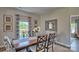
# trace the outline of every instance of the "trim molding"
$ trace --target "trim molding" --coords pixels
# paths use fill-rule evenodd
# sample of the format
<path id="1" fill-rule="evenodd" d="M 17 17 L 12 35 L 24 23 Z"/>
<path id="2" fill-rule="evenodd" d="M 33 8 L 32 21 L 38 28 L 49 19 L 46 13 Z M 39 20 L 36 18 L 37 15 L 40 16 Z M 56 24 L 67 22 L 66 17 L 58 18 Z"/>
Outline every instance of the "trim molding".
<path id="1" fill-rule="evenodd" d="M 65 44 L 57 41 L 55 41 L 55 44 L 57 44 L 67 48 L 70 48 L 70 45 Z"/>

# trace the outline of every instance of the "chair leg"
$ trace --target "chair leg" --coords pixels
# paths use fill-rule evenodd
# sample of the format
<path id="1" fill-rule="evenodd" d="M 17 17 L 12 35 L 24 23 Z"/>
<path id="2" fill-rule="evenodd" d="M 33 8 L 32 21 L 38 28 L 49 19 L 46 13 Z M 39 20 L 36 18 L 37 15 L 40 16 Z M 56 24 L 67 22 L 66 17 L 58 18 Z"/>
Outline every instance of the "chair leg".
<path id="1" fill-rule="evenodd" d="M 52 45 L 52 53 L 54 51 L 53 46 L 53 42 Z"/>
<path id="2" fill-rule="evenodd" d="M 53 45 L 52 47 L 52 53 L 53 51 Z"/>
<path id="3" fill-rule="evenodd" d="M 47 47 L 47 51 L 48 53 L 48 49 Z"/>
<path id="4" fill-rule="evenodd" d="M 45 48 L 44 51 L 45 53 Z"/>
<path id="5" fill-rule="evenodd" d="M 46 48 L 48 53 L 48 46 Z"/>

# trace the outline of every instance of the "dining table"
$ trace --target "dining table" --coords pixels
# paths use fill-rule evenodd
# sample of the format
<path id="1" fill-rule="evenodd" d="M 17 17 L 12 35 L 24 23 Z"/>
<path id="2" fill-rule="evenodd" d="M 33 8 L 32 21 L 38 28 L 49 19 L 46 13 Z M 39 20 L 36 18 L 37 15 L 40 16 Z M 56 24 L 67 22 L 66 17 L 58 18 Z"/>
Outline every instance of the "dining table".
<path id="1" fill-rule="evenodd" d="M 17 52 L 21 50 L 26 48 L 27 49 L 29 47 L 37 44 L 37 37 L 31 37 L 22 39 L 14 40 L 13 40 L 12 44 L 15 49 L 16 53 Z"/>

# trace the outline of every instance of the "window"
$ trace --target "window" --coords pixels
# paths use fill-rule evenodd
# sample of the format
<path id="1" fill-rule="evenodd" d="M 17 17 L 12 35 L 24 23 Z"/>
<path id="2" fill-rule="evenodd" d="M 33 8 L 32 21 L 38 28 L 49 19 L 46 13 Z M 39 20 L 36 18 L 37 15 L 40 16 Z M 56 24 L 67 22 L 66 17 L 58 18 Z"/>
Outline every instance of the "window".
<path id="1" fill-rule="evenodd" d="M 20 21 L 19 22 L 19 34 L 20 38 L 25 38 L 29 36 L 28 32 L 29 30 L 29 23 L 28 22 Z"/>

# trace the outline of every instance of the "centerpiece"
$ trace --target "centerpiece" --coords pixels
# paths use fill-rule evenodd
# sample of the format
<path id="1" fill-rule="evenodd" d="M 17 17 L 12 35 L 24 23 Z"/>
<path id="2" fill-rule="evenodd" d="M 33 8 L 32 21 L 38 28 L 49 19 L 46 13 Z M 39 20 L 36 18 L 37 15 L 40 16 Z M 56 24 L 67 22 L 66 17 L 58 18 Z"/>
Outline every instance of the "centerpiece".
<path id="1" fill-rule="evenodd" d="M 34 33 L 34 36 L 38 36 L 37 35 L 40 30 L 40 28 L 41 27 L 38 26 L 34 27 L 34 28 L 32 32 Z"/>

